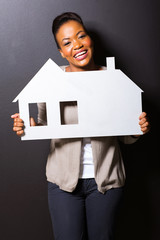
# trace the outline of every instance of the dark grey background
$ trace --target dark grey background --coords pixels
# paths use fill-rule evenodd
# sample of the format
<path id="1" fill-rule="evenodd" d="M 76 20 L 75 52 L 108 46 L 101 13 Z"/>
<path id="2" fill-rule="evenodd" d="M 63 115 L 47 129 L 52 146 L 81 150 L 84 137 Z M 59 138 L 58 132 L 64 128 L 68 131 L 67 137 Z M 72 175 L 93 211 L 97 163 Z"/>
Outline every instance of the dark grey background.
<path id="1" fill-rule="evenodd" d="M 96 47 L 96 58 L 98 63 L 105 64 L 105 56 L 116 56 L 116 66 L 125 72 L 138 86 L 144 90 L 143 101 L 144 111 L 148 112 L 152 125 L 151 132 L 139 140 L 136 144 L 128 146 L 122 146 L 127 175 L 127 179 L 124 200 L 116 232 L 118 240 L 158 240 L 160 235 L 160 226 L 159 222 L 160 210 L 160 202 L 159 147 L 160 85 L 160 63 L 159 59 L 160 47 L 160 35 L 159 31 L 160 15 L 160 9 L 159 0 L 83 0 L 79 1 L 73 0 L 0 0 L 0 117 L 1 123 L 0 132 L 0 240 L 7 240 L 45 240 L 49 240 L 53 238 L 47 203 L 47 188 L 45 174 L 45 167 L 49 146 L 49 141 L 28 141 L 22 142 L 12 131 L 12 122 L 10 115 L 18 111 L 17 103 L 11 104 L 13 100 L 46 61 L 49 57 L 55 60 L 58 65 L 66 64 L 58 52 L 51 33 L 52 18 L 65 11 L 74 11 L 81 15 L 85 23 L 92 33 Z"/>

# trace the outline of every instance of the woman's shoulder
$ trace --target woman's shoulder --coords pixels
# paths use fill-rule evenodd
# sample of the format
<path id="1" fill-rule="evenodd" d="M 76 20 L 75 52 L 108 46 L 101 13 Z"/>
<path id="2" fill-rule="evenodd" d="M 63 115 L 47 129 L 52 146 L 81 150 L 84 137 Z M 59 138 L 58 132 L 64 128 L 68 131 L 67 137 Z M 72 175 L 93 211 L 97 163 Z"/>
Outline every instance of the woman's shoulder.
<path id="1" fill-rule="evenodd" d="M 101 66 L 101 70 L 106 70 L 108 68 L 105 66 Z"/>
<path id="2" fill-rule="evenodd" d="M 60 67 L 64 72 L 65 70 L 67 66 L 68 65 L 64 65 L 60 66 Z"/>

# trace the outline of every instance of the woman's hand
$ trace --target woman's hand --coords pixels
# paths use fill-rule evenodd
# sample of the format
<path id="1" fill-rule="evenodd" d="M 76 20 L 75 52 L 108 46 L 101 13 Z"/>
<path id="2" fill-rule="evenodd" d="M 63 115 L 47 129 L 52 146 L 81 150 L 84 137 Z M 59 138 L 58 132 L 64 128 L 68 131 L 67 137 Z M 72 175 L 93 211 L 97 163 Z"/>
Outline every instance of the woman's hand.
<path id="1" fill-rule="evenodd" d="M 12 114 L 11 118 L 14 119 L 13 127 L 13 131 L 17 133 L 16 134 L 19 136 L 22 136 L 24 133 L 24 123 L 22 119 L 20 117 L 19 113 L 17 113 L 13 115 Z M 30 118 L 30 124 L 31 126 L 35 126 L 37 125 L 34 119 L 32 118 Z"/>
<path id="2" fill-rule="evenodd" d="M 141 128 L 141 132 L 142 130 L 143 134 L 147 134 L 145 133 L 149 132 L 150 128 L 150 124 L 148 120 L 147 114 L 144 112 L 143 111 L 139 118 L 139 124 Z"/>

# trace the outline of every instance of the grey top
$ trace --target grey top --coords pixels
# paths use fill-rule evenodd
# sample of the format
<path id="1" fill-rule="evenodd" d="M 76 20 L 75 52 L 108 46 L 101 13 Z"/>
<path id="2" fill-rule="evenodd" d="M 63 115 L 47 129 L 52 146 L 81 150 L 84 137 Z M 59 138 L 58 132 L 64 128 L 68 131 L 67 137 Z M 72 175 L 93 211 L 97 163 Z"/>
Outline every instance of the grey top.
<path id="1" fill-rule="evenodd" d="M 105 193 L 108 189 L 120 187 L 124 185 L 125 181 L 125 171 L 121 153 L 119 145 L 119 140 L 126 144 L 130 144 L 135 142 L 138 138 L 130 136 L 122 136 L 118 137 L 114 136 L 115 137 L 99 137 L 91 138 L 91 142 L 93 155 L 94 168 L 95 180 L 98 186 L 98 190 L 102 193 Z M 82 138 L 77 138 L 75 139 L 52 139 L 51 142 L 50 151 L 47 162 L 46 171 L 47 180 L 51 182 L 56 183 L 61 189 L 66 191 L 71 192 L 75 189 L 78 181 L 80 168 L 80 161 Z M 73 105 L 65 106 L 64 105 L 65 109 L 63 118 L 66 124 L 72 123 L 77 121 L 76 116 L 77 118 L 76 110 L 77 106 Z M 41 124 L 45 124 L 46 120 L 46 113 L 45 104 L 41 103 L 38 106 L 38 122 Z M 62 69 L 66 69 L 63 66 Z"/>

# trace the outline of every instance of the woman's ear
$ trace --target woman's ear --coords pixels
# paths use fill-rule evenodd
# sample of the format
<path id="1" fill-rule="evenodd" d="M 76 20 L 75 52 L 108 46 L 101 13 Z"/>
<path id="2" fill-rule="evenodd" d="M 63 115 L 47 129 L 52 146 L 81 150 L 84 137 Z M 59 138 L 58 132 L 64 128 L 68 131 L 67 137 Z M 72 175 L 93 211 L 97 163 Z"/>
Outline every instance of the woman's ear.
<path id="1" fill-rule="evenodd" d="M 61 49 L 60 48 L 58 49 L 62 57 L 62 58 L 66 58 L 65 57 Z"/>

